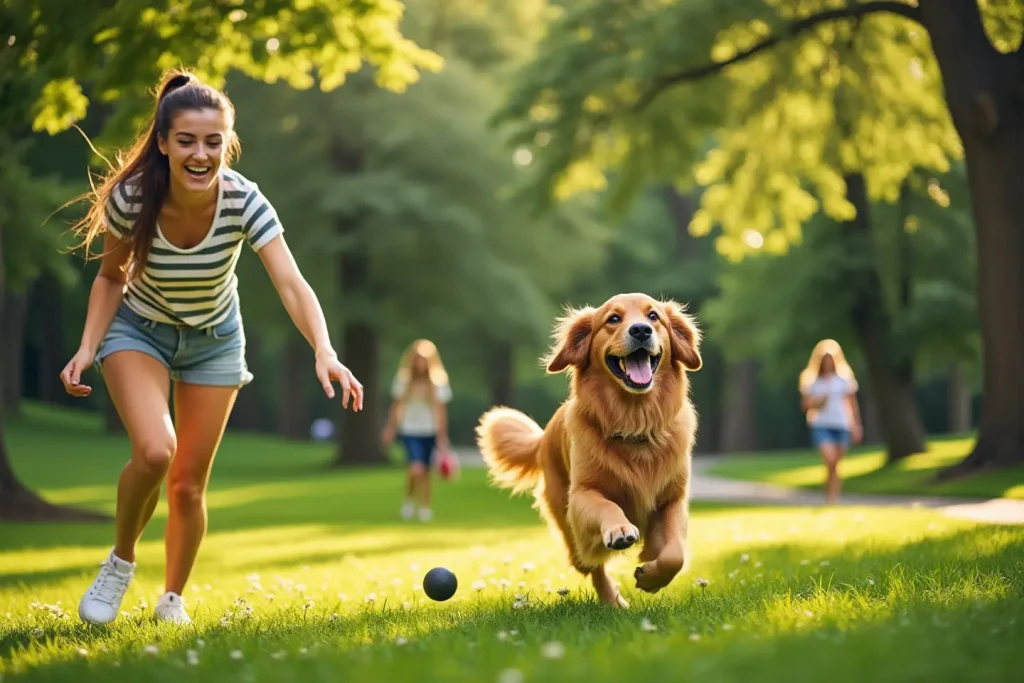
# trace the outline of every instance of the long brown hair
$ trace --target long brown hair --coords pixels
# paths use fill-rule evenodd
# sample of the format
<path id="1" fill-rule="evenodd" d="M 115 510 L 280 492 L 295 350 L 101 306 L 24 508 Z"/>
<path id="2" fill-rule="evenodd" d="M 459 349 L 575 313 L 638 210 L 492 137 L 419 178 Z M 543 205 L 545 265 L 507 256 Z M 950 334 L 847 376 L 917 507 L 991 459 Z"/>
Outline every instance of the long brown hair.
<path id="1" fill-rule="evenodd" d="M 145 266 L 156 230 L 157 220 L 169 187 L 170 173 L 168 158 L 160 151 L 158 140 L 166 140 L 175 117 L 180 111 L 212 109 L 220 111 L 227 117 L 229 129 L 233 130 L 234 106 L 223 92 L 204 83 L 188 71 L 175 69 L 165 72 L 157 88 L 154 108 L 145 132 L 136 139 L 127 152 L 117 154 L 117 168 L 111 168 L 97 189 L 89 175 L 92 191 L 79 198 L 92 197 L 92 204 L 86 216 L 72 227 L 75 233 L 84 236 L 79 246 L 85 248 L 85 257 L 89 259 L 89 248 L 93 240 L 106 229 L 113 193 L 127 182 L 138 183 L 141 194 L 141 209 L 134 224 L 122 239 L 131 245 L 130 257 L 124 268 L 130 278 L 139 277 Z M 226 144 L 224 165 L 229 165 L 238 155 L 240 148 L 237 136 L 232 134 Z"/>

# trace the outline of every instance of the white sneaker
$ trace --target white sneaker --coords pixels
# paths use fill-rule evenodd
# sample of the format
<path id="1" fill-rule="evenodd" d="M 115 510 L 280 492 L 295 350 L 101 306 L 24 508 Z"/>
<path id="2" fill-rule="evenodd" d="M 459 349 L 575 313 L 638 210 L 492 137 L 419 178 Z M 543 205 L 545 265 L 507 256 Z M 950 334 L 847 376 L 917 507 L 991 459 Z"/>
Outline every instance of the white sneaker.
<path id="1" fill-rule="evenodd" d="M 432 510 L 429 508 L 420 508 L 418 512 L 419 518 L 422 522 L 428 522 L 432 520 L 433 516 Z"/>
<path id="2" fill-rule="evenodd" d="M 410 501 L 405 501 L 402 506 L 401 511 L 401 515 L 402 519 L 407 521 L 412 519 L 415 513 L 415 508 L 414 504 Z"/>
<path id="3" fill-rule="evenodd" d="M 97 624 L 106 624 L 112 622 L 118 616 L 124 596 L 133 578 L 136 564 L 118 558 L 111 549 L 109 556 L 101 565 L 99 573 L 79 603 L 79 615 L 82 620 Z"/>
<path id="4" fill-rule="evenodd" d="M 154 610 L 155 618 L 159 621 L 167 621 L 182 624 L 190 624 L 191 620 L 186 611 L 183 598 L 179 594 L 172 592 L 166 592 L 159 600 Z"/>

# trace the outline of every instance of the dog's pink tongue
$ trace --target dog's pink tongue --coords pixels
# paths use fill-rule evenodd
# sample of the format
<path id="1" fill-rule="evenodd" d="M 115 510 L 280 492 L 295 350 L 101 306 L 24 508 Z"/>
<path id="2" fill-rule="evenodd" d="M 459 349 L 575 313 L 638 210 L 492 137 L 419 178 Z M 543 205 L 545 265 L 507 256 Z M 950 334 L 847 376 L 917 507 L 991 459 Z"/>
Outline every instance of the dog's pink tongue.
<path id="1" fill-rule="evenodd" d="M 624 360 L 626 373 L 629 379 L 634 383 L 640 385 L 644 385 L 651 381 L 652 377 L 652 373 L 649 358 L 645 355 L 639 354 L 635 357 L 626 357 Z"/>

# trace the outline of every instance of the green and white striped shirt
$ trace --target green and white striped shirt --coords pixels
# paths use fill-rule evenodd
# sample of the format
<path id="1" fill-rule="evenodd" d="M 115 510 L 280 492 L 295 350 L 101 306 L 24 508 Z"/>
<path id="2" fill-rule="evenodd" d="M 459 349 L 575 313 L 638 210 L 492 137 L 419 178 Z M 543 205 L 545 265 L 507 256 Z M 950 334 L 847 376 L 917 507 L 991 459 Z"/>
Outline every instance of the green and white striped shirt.
<path id="1" fill-rule="evenodd" d="M 126 287 L 124 301 L 133 311 L 146 318 L 159 322 L 203 328 L 221 323 L 228 318 L 238 297 L 236 268 L 243 238 L 256 252 L 284 230 L 273 207 L 255 184 L 234 170 L 221 169 L 216 212 L 208 234 L 200 243 L 188 250 L 174 246 L 165 239 L 158 223 L 150 254 L 141 277 L 133 280 Z M 115 188 L 107 205 L 107 227 L 119 240 L 132 229 L 141 209 L 141 189 L 129 180 Z"/>

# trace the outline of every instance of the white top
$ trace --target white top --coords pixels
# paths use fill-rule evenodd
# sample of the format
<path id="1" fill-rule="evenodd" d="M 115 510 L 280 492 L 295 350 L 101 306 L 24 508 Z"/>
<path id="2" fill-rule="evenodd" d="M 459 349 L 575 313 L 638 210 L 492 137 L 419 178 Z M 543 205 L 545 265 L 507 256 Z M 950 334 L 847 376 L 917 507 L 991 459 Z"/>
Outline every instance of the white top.
<path id="1" fill-rule="evenodd" d="M 431 436 L 436 435 L 438 430 L 434 410 L 434 404 L 427 397 L 415 391 L 403 405 L 399 423 L 396 428 L 399 434 L 410 436 Z M 452 399 L 452 392 L 449 384 L 444 384 L 435 388 L 435 394 L 438 401 L 447 404 Z M 400 377 L 396 376 L 392 386 L 391 393 L 393 398 L 398 399 L 402 398 L 405 390 L 405 384 Z"/>
<path id="2" fill-rule="evenodd" d="M 124 300 L 128 307 L 143 317 L 160 322 L 201 328 L 219 324 L 228 318 L 238 297 L 235 270 L 243 240 L 256 252 L 284 231 L 275 210 L 256 184 L 235 171 L 224 168 L 220 172 L 216 212 L 206 237 L 193 248 L 182 249 L 166 241 L 158 223 L 148 259 L 140 279 L 134 279 L 127 285 Z M 142 198 L 137 179 L 130 179 L 114 188 L 107 206 L 107 227 L 114 236 L 120 239 L 133 228 L 142 206 Z"/>
<path id="3" fill-rule="evenodd" d="M 852 416 L 845 402 L 847 396 L 856 392 L 858 388 L 856 380 L 844 378 L 838 375 L 834 374 L 828 377 L 820 377 L 811 384 L 807 391 L 808 395 L 816 398 L 827 397 L 825 404 L 819 409 L 809 423 L 813 427 L 818 427 L 850 430 L 852 426 Z"/>

